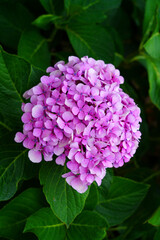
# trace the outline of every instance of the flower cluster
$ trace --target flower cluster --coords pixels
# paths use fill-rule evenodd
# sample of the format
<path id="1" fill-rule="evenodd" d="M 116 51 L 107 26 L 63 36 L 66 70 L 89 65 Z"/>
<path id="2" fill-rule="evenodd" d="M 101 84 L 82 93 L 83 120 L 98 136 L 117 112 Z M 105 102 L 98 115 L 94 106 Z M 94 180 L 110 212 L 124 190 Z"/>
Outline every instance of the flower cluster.
<path id="1" fill-rule="evenodd" d="M 23 142 L 24 147 L 30 149 L 28 153 L 29 159 L 33 162 L 40 162 L 43 156 L 45 161 L 52 161 L 53 154 L 57 155 L 56 164 L 64 165 L 67 158 L 67 167 L 70 171 L 62 176 L 76 190 L 81 193 L 85 192 L 90 184 L 95 180 L 99 186 L 106 173 L 106 168 L 116 167 L 121 167 L 124 163 L 129 161 L 134 154 L 137 148 L 141 134 L 139 130 L 141 120 L 140 115 L 140 110 L 132 99 L 120 88 L 120 84 L 123 84 L 124 80 L 119 71 L 111 64 L 106 64 L 102 61 L 87 57 L 79 58 L 71 56 L 67 64 L 62 61 L 47 69 L 48 76 L 42 76 L 40 83 L 24 93 L 24 98 L 30 99 L 30 103 L 22 104 L 22 112 L 23 110 L 22 121 L 24 124 L 23 133 L 18 132 L 15 137 L 15 142 Z"/>

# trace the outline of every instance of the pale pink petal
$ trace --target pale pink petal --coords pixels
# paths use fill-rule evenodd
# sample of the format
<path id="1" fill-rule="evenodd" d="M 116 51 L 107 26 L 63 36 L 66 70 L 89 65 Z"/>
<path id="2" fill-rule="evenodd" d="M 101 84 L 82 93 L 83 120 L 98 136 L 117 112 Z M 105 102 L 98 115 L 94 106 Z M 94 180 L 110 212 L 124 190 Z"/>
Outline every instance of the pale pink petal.
<path id="1" fill-rule="evenodd" d="M 46 104 L 51 105 L 52 105 L 56 102 L 55 101 L 54 99 L 49 97 L 49 98 L 46 99 Z"/>
<path id="2" fill-rule="evenodd" d="M 60 155 L 60 156 L 56 158 L 56 164 L 64 166 L 64 165 L 66 158 L 65 154 L 64 154 Z"/>
<path id="3" fill-rule="evenodd" d="M 21 118 L 22 122 L 24 123 L 28 123 L 31 119 L 31 113 L 29 112 L 27 112 L 23 114 Z"/>
<path id="4" fill-rule="evenodd" d="M 32 109 L 32 116 L 35 118 L 41 117 L 43 114 L 44 110 L 43 106 L 38 104 L 39 105 L 35 105 Z"/>
<path id="5" fill-rule="evenodd" d="M 76 128 L 77 134 L 79 134 L 83 132 L 86 126 L 82 123 L 78 123 L 77 125 L 76 123 Z"/>
<path id="6" fill-rule="evenodd" d="M 81 152 L 77 152 L 75 155 L 75 160 L 79 163 L 81 163 L 84 159 L 84 157 L 82 153 Z"/>
<path id="7" fill-rule="evenodd" d="M 99 89 L 95 87 L 92 87 L 91 90 L 91 94 L 94 96 L 98 96 L 99 94 Z"/>
<path id="8" fill-rule="evenodd" d="M 84 193 L 88 188 L 89 187 L 78 178 L 74 178 L 71 182 L 72 183 L 70 183 L 73 188 L 80 193 Z"/>
<path id="9" fill-rule="evenodd" d="M 46 70 L 47 74 L 48 73 L 52 72 L 56 69 L 52 67 L 48 67 Z"/>
<path id="10" fill-rule="evenodd" d="M 38 85 L 32 88 L 34 94 L 37 95 L 42 94 L 42 92 L 43 92 L 41 87 Z"/>
<path id="11" fill-rule="evenodd" d="M 54 149 L 54 154 L 58 156 L 62 154 L 64 152 L 64 148 L 62 147 L 56 146 Z"/>
<path id="12" fill-rule="evenodd" d="M 65 122 L 59 117 L 58 116 L 57 122 L 58 126 L 62 129 L 64 129 L 65 125 Z"/>
<path id="13" fill-rule="evenodd" d="M 25 131 L 29 131 L 32 130 L 33 126 L 32 122 L 31 122 L 24 124 L 23 128 Z"/>
<path id="14" fill-rule="evenodd" d="M 14 141 L 18 143 L 22 142 L 25 138 L 26 137 L 23 133 L 19 132 L 17 132 L 15 136 Z"/>
<path id="15" fill-rule="evenodd" d="M 79 115 L 78 113 L 78 118 L 81 120 L 83 120 L 85 116 L 84 112 L 82 111 L 80 111 Z"/>
<path id="16" fill-rule="evenodd" d="M 42 156 L 40 151 L 31 150 L 28 152 L 28 156 L 30 160 L 34 163 L 38 163 L 42 161 Z"/>
<path id="17" fill-rule="evenodd" d="M 62 114 L 63 119 L 67 122 L 72 120 L 73 118 L 73 114 L 71 112 L 67 111 Z"/>
<path id="18" fill-rule="evenodd" d="M 73 130 L 69 127 L 67 125 L 64 127 L 64 131 L 69 134 L 72 134 L 73 132 Z"/>
<path id="19" fill-rule="evenodd" d="M 40 137 L 41 133 L 42 132 L 40 128 L 34 128 L 33 133 L 34 136 L 36 137 Z"/>
<path id="20" fill-rule="evenodd" d="M 79 113 L 79 109 L 77 107 L 73 107 L 72 110 L 73 114 L 76 115 Z"/>
<path id="21" fill-rule="evenodd" d="M 54 132 L 57 138 L 61 140 L 63 139 L 63 135 L 62 130 L 56 127 L 54 128 Z"/>
<path id="22" fill-rule="evenodd" d="M 26 103 L 24 106 L 24 112 L 31 112 L 33 105 L 30 103 Z"/>

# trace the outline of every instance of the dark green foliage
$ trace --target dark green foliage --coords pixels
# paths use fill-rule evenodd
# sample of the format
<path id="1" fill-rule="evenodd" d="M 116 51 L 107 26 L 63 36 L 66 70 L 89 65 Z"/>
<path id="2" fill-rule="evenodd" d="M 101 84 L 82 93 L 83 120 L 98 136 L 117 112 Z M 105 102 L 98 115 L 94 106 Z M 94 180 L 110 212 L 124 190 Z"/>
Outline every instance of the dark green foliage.
<path id="1" fill-rule="evenodd" d="M 13 240 L 108 240 L 160 240 L 160 234 L 160 134 L 160 41 L 160 0 L 15 0 L 0 0 L 0 7 L 0 137 L 0 240 L 8 239 Z M 22 116 L 21 106 L 24 92 L 38 83 L 46 68 L 53 65 L 60 60 L 66 60 L 71 54 L 80 57 L 87 55 L 96 59 L 101 59 L 108 63 L 113 63 L 121 72 L 125 79 L 122 89 L 132 97 L 142 110 L 141 116 L 143 121 L 141 125 L 142 139 L 139 147 L 133 159 L 121 168 L 115 169 L 108 169 L 100 187 L 94 182 L 85 194 L 78 193 L 68 185 L 61 175 L 67 171 L 66 167 L 56 165 L 55 160 L 39 164 L 31 163 L 28 158 L 28 150 L 14 142 L 15 132 L 22 131 L 21 114 Z"/>

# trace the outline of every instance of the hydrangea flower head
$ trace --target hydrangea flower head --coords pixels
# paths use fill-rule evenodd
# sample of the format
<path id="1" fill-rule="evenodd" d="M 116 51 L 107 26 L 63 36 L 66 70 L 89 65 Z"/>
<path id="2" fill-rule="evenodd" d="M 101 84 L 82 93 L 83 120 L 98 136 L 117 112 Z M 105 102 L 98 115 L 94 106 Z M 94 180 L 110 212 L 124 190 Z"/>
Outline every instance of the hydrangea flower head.
<path id="1" fill-rule="evenodd" d="M 121 167 L 124 163 L 129 161 L 136 151 L 141 134 L 139 130 L 141 121 L 140 110 L 133 100 L 120 88 L 120 84 L 123 84 L 124 80 L 119 71 L 111 64 L 106 64 L 100 60 L 95 60 L 86 56 L 80 59 L 74 56 L 70 56 L 67 64 L 62 60 L 47 69 L 48 75 L 41 77 L 40 83 L 24 93 L 23 97 L 30 100 L 30 102 L 22 104 L 22 110 L 23 133 L 18 132 L 15 137 L 15 142 L 23 142 L 23 146 L 29 149 L 28 156 L 31 161 L 37 163 L 42 162 L 42 155 L 45 161 L 52 161 L 54 153 L 57 157 L 55 163 L 63 166 L 66 163 L 69 172 L 61 176 L 66 179 L 68 184 L 81 193 L 85 192 L 90 184 L 95 180 L 99 186 L 106 173 L 106 168 Z"/>

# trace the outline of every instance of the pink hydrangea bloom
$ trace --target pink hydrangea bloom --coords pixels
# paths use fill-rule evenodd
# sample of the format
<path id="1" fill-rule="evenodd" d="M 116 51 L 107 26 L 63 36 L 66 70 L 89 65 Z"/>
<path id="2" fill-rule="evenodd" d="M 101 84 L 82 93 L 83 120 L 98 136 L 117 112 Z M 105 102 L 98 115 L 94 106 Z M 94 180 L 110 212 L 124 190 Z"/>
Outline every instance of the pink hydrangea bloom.
<path id="1" fill-rule="evenodd" d="M 123 84 L 124 80 L 119 71 L 111 64 L 106 64 L 100 60 L 97 61 L 92 58 L 84 57 L 80 59 L 71 55 L 67 64 L 62 61 L 47 69 L 48 76 L 42 76 L 40 83 L 24 93 L 24 98 L 30 99 L 30 103 L 22 104 L 22 121 L 24 124 L 23 133 L 18 132 L 15 137 L 16 142 L 23 142 L 23 146 L 29 149 L 28 156 L 31 161 L 37 163 L 42 162 L 42 155 L 45 161 L 52 161 L 53 154 L 57 155 L 56 164 L 63 165 L 68 158 L 66 165 L 70 171 L 62 176 L 75 189 L 81 193 L 85 192 L 90 184 L 95 180 L 99 186 L 106 173 L 106 168 L 120 167 L 133 156 L 137 148 L 141 134 L 139 130 L 141 121 L 140 110 L 133 100 L 120 88 L 120 84 Z"/>

